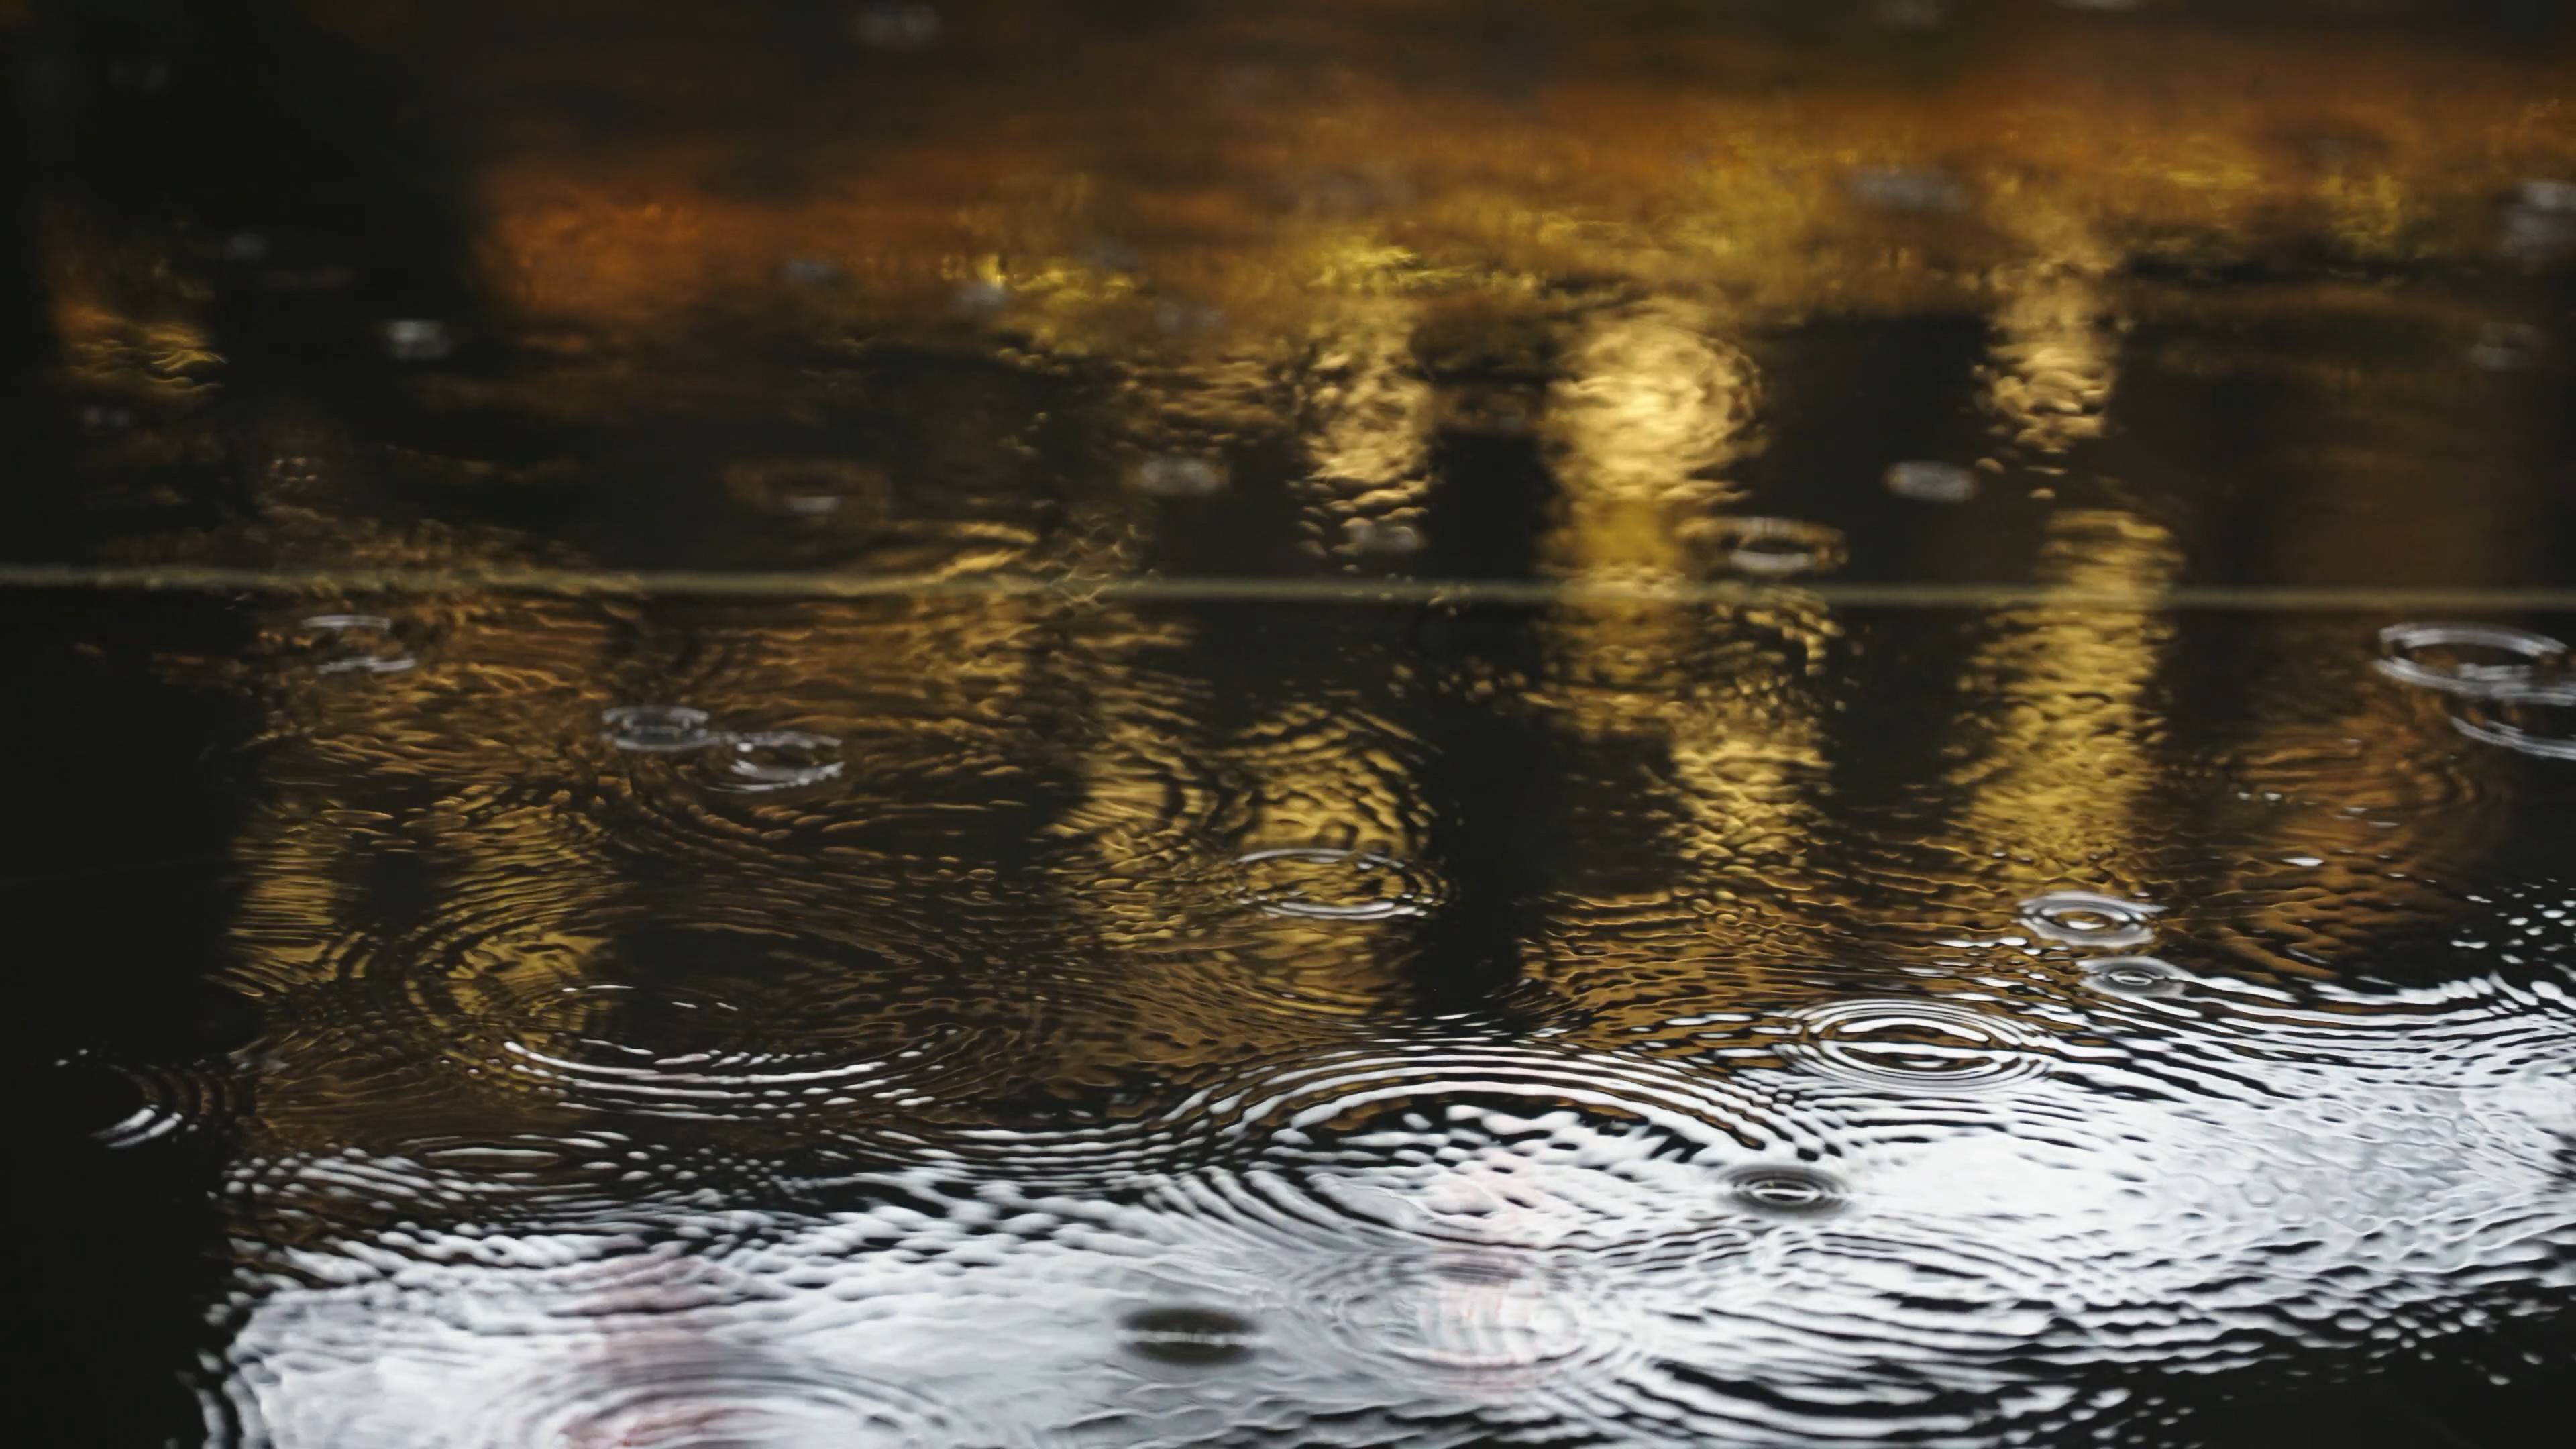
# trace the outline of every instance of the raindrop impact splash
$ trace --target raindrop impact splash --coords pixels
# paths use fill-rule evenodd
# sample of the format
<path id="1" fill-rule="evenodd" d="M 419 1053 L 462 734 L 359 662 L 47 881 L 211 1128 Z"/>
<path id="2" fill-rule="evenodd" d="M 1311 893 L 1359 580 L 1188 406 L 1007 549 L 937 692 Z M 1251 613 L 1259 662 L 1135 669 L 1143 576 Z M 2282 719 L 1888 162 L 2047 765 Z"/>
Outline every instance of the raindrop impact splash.
<path id="1" fill-rule="evenodd" d="M 701 775 L 708 788 L 725 793 L 749 795 L 782 795 L 829 784 L 841 778 L 845 767 L 838 755 L 842 742 L 834 736 L 793 730 L 750 732 L 732 736 L 701 757 L 708 765 Z"/>
<path id="2" fill-rule="evenodd" d="M 2156 937 L 2153 918 L 2164 912 L 2161 906 L 2085 891 L 2058 891 L 2023 901 L 2018 908 L 2022 925 L 2040 938 L 2068 945 L 2108 949 L 2120 949 L 2144 945 Z"/>
<path id="3" fill-rule="evenodd" d="M 2410 623 L 2391 626 L 2380 631 L 2381 656 L 2375 667 L 2386 677 L 2411 685 L 2457 695 L 2478 695 L 2516 688 L 2531 683 L 2540 669 L 2568 664 L 2568 646 L 2555 638 L 2515 628 L 2468 623 Z"/>
<path id="4" fill-rule="evenodd" d="M 1765 578 L 1779 578 L 1832 571 L 1846 559 L 1844 535 L 1830 526 L 1794 519 L 1767 517 L 1738 517 L 1710 521 L 1696 531 L 1715 547 L 1722 565 L 1739 573 Z"/>
<path id="5" fill-rule="evenodd" d="M 729 737 L 712 728 L 708 712 L 683 706 L 642 705 L 612 708 L 602 713 L 603 740 L 618 750 L 650 754 L 674 754 L 715 748 L 726 743 Z"/>
<path id="6" fill-rule="evenodd" d="M 1906 1094 L 1938 1094 L 1991 1091 L 2035 1079 L 2049 1070 L 2035 1037 L 2018 1022 L 1959 1003 L 1926 999 L 1866 998 L 1827 1004 L 1798 1014 L 1793 1038 L 1781 1046 L 1782 1055 L 1794 1065 L 1814 1075 L 1857 1086 Z"/>
<path id="7" fill-rule="evenodd" d="M 2084 981 L 2095 989 L 2111 995 L 2142 998 L 2172 997 L 2181 994 L 2193 981 L 2188 974 L 2157 958 L 2146 956 L 2121 956 L 2092 959 L 2083 963 Z"/>
<path id="8" fill-rule="evenodd" d="M 2459 699 L 2451 719 L 2454 727 L 2469 738 L 2535 757 L 2557 760 L 2576 760 L 2576 678 L 2536 685 L 2507 687 Z"/>
<path id="9" fill-rule="evenodd" d="M 1795 1166 L 1763 1166 L 1738 1170 L 1729 1177 L 1726 1190 L 1735 1204 L 1760 1215 L 1787 1218 L 1825 1217 L 1843 1208 L 1848 1193 L 1840 1181 L 1817 1170 Z"/>
<path id="10" fill-rule="evenodd" d="M 1236 859 L 1237 899 L 1268 915 L 1321 920 L 1370 921 L 1427 914 L 1439 901 L 1438 886 L 1426 873 L 1386 853 L 1326 847 L 1282 847 L 1251 852 Z"/>
<path id="11" fill-rule="evenodd" d="M 397 622 L 383 615 L 331 614 L 307 617 L 298 622 L 323 656 L 312 667 L 321 674 L 386 674 L 411 670 L 419 661 L 399 639 Z"/>

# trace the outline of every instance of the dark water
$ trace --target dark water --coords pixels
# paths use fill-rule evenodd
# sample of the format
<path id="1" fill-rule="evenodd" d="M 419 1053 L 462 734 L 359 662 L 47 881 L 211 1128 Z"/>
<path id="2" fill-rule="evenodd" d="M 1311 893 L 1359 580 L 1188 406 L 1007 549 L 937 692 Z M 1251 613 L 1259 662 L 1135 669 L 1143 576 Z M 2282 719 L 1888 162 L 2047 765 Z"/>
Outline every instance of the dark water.
<path id="1" fill-rule="evenodd" d="M 16 688 L 0 893 L 12 924 L 17 1443 L 351 1449 L 1712 1444 L 2515 1445 L 2556 1441 L 2576 1396 L 2576 330 L 2576 77 L 2556 6 L 1466 6 L 50 4 L 0 14 L 20 72 L 0 658 Z"/>

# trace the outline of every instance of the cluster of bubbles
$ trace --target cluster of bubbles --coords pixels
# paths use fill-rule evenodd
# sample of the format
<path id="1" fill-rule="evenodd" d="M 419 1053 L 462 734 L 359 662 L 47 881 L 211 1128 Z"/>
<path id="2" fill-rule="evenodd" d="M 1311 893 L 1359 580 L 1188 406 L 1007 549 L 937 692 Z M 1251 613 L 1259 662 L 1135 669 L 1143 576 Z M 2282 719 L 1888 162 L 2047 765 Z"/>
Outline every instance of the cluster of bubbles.
<path id="1" fill-rule="evenodd" d="M 2382 629 L 2377 670 L 2387 678 L 2443 696 L 2454 728 L 2471 739 L 2538 758 L 2576 760 L 2576 662 L 2565 643 L 2548 636 L 2511 627 L 2471 623 L 2403 623 Z"/>

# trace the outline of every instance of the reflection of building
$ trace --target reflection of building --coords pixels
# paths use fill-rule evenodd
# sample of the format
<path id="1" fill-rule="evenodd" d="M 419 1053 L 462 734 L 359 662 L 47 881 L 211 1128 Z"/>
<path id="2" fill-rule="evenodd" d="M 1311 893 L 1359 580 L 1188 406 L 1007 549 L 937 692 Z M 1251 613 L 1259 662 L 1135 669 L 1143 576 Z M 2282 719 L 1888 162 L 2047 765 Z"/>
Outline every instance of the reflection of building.
<path id="1" fill-rule="evenodd" d="M 1178 23 L 1169 68 L 1117 90 L 1123 39 L 1001 4 L 919 41 L 824 59 L 683 23 L 601 55 L 530 36 L 459 73 L 665 97 L 685 124 L 589 132 L 541 102 L 502 104 L 460 184 L 481 214 L 484 315 L 402 319 L 483 356 L 368 355 L 363 408 L 230 317 L 277 285 L 328 291 L 333 264 L 269 267 L 251 242 L 117 227 L 68 197 L 43 254 L 64 363 L 84 392 L 141 403 L 151 447 L 241 482 L 238 510 L 130 553 L 302 565 L 731 564 L 918 576 L 915 594 L 858 604 L 417 596 L 267 604 L 248 687 L 266 712 L 230 979 L 267 1012 L 233 1226 L 262 1252 L 372 1253 L 376 1227 L 643 1216 L 676 1239 L 867 1167 L 1028 1168 L 1189 1136 L 1249 1071 L 1439 1025 L 1570 1045 L 1565 1078 L 1504 1081 L 1583 1152 L 1360 1165 L 1354 1200 L 1529 1215 L 1516 1183 L 1581 1199 L 1650 1111 L 1595 1091 L 1617 1062 L 1801 1091 L 1819 1005 L 1954 1003 L 1824 1044 L 1879 1063 L 1858 1080 L 1900 1103 L 1940 1055 L 2018 1055 L 2075 1122 L 2101 1103 L 2039 1067 L 2062 1023 L 2106 1012 L 2058 953 L 1996 985 L 2022 902 L 2066 888 L 2145 897 L 2175 934 L 2266 991 L 2429 914 L 2432 888 L 2380 883 L 2473 869 L 2489 837 L 2448 817 L 2442 725 L 2394 693 L 2312 704 L 2320 671 L 2262 670 L 2214 689 L 2248 717 L 2219 742 L 2171 704 L 2184 627 L 2164 613 L 2025 604 L 1897 628 L 1788 589 L 1700 604 L 1617 598 L 1796 568 L 1731 516 L 1767 422 L 1760 331 L 1820 313 L 1984 312 L 1992 322 L 1980 401 L 2001 462 L 2077 473 L 2151 368 L 2111 318 L 2187 313 L 2129 264 L 2201 265 L 2264 236 L 2380 261 L 2475 257 L 2498 178 L 2576 159 L 2561 130 L 2528 123 L 2532 71 L 2355 39 L 2363 68 L 2446 98 L 2419 129 L 2262 37 L 2185 36 L 2205 65 L 2064 82 L 2031 55 L 2108 54 L 2065 16 L 2036 17 L 2013 48 L 1962 42 L 1918 91 L 1850 80 L 1781 42 L 1681 21 L 1651 68 L 1589 24 L 1499 82 L 1424 89 L 1358 44 L 1316 89 L 1205 52 L 1265 54 L 1266 14 Z M 2158 1237 L 2175 1202 L 2224 1220 L 2227 1252 L 2337 1221 L 2322 1201 L 2266 1219 L 2207 1208 L 2211 1178 L 2320 1187 L 2358 1173 L 2323 1122 L 2211 1121 L 2123 1098 L 2125 1134 L 2051 1162 L 1929 1089 L 1948 1156 L 1837 1138 L 1873 1224 L 1915 1249 L 1904 1203 L 1938 1202 L 1989 1257 L 1957 1315 L 2039 1281 L 2129 1312 L 2217 1282 Z M 2524 410 L 2453 377 L 2388 408 L 2430 352 L 2294 379 L 2310 437 L 2278 497 L 2188 510 L 2064 500 L 2037 524 L 2036 581 L 2079 593 L 2157 591 L 2238 514 L 2279 510 L 2251 548 L 2282 578 L 2430 538 L 2453 565 L 2510 574 L 2537 554 L 2538 476 L 2486 457 L 2430 534 L 2399 538 L 2341 502 L 2367 453 L 2437 455 L 2405 422 L 2455 410 L 2509 432 Z M 1438 451 L 1471 431 L 1546 474 L 1544 522 L 1495 524 L 1563 595 L 1442 655 L 1443 613 L 1087 602 L 970 592 L 978 576 L 1133 574 L 1199 509 L 1243 504 L 1339 556 L 1404 553 L 1490 501 Z M 913 1343 L 971 1388 L 1001 1355 L 869 1228 L 792 1233 L 823 1265 L 785 1297 L 868 1275 L 912 1332 L 833 1339 L 860 1373 L 911 1374 Z M 1647 1244 L 1686 1263 L 1654 1352 L 1765 1373 L 1760 1337 L 1702 1309 L 1712 1282 L 1769 1301 L 1726 1231 Z M 2541 1087 L 2488 1082 L 2504 1125 L 2475 1152 L 2426 1162 L 2454 1222 L 2536 1196 Z M 1036 1318 L 1126 1302 L 1129 1263 L 1025 1229 L 1099 1291 L 977 1262 L 1037 1363 L 1098 1357 Z M 1502 1253 L 1389 1267 L 1408 1323 L 1500 1312 L 1502 1338 L 1556 1330 Z M 1182 1180 L 1139 1167 L 1084 1204 L 1138 1244 L 1265 1263 L 1245 1240 L 1132 1202 Z M 2323 221 L 2315 178 L 2264 150 L 2331 109 L 2399 133 L 2344 165 Z M 703 1346 L 618 1324 L 572 1372 L 715 1374 Z M 1881 654 L 1926 655 L 1900 728 L 1844 723 Z M 1397 6 L 1277 7 L 1334 44 L 1375 37 Z M 2359 635 L 2305 624 L 2264 634 L 2276 657 L 2355 648 Z M 687 1289 L 651 1274 L 633 1298 L 584 1280 L 579 1301 L 659 1310 Z M 1813 1301 L 1887 1308 L 1819 1255 Z M 2380 1261 L 2368 1281 L 2439 1304 L 2446 1290 Z M 2419 1104 L 2377 1079 L 2348 1090 L 2398 1120 Z M 296 1322 L 262 1316 L 244 1354 L 295 1344 Z M 2098 1272 L 2094 1232 L 2153 1247 Z M 1444 396 L 1449 348 L 1493 369 Z M 686 708 L 612 738 L 615 707 Z M 2314 1172 L 2255 1150 L 2268 1139 L 2330 1162 Z M 2258 95 L 2227 89 L 2250 66 L 2285 78 Z M 2265 1264 L 2263 1296 L 2319 1279 Z M 1863 758 L 1900 732 L 1903 770 Z"/>
<path id="2" fill-rule="evenodd" d="M 1322 329 L 1306 368 L 1309 472 L 1301 484 L 1315 542 L 1343 554 L 1404 554 L 1419 548 L 1424 522 L 1433 416 L 1433 390 L 1414 357 L 1411 308 L 1379 302 Z"/>

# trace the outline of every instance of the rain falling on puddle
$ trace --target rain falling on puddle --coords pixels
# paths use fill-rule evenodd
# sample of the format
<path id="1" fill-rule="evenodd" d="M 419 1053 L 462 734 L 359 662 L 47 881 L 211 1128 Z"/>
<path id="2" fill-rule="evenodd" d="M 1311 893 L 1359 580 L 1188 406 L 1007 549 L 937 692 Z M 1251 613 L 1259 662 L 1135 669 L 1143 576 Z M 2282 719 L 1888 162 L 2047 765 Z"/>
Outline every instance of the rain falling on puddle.
<path id="1" fill-rule="evenodd" d="M 23 1442 L 195 1449 L 1484 1449 L 1488 1446 L 2527 1446 L 2576 1407 L 2576 567 L 2574 35 L 2550 5 L 1339 3 L 248 4 L 0 7 L 26 124 L 3 161 L 34 200 L 1 239 L 13 525 L 0 540 L 0 640 L 20 731 L 4 887 L 16 955 Z"/>

